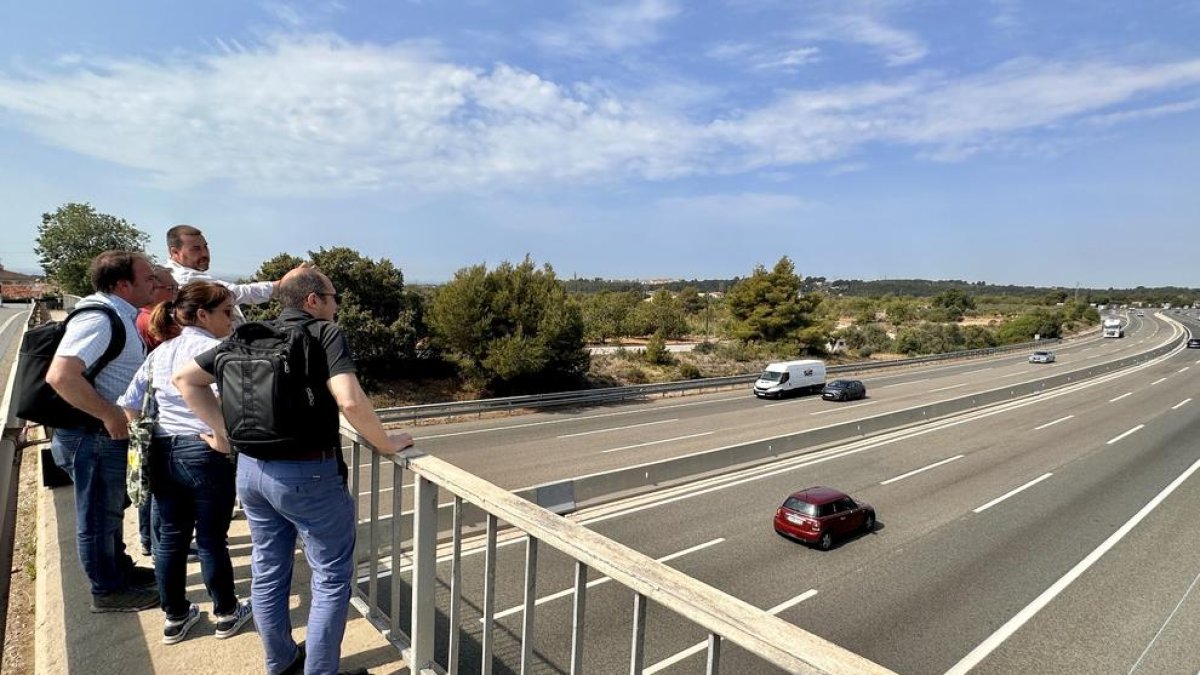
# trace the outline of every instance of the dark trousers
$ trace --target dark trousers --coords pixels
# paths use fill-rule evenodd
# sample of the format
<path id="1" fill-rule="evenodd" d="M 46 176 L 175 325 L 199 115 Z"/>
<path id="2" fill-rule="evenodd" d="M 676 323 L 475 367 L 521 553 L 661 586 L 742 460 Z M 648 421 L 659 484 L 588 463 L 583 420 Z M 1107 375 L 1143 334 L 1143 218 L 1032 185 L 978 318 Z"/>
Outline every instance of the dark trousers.
<path id="1" fill-rule="evenodd" d="M 161 605 L 168 618 L 180 618 L 187 614 L 190 604 L 186 596 L 186 569 L 189 545 L 194 531 L 205 586 L 213 603 L 213 614 L 232 615 L 238 602 L 235 592 L 232 565 L 228 549 L 228 532 L 234 503 L 235 487 L 234 467 L 228 457 L 213 450 L 197 436 L 155 437 L 152 449 L 152 487 L 159 518 L 158 539 L 155 543 L 155 570 L 159 588 Z"/>

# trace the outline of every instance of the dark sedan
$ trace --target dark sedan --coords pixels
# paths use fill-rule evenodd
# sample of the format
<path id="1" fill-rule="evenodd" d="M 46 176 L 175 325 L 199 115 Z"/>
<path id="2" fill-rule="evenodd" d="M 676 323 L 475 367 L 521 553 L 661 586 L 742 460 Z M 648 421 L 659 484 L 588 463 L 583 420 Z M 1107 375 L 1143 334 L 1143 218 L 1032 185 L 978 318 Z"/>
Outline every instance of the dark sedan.
<path id="1" fill-rule="evenodd" d="M 1186 347 L 1190 349 L 1196 348 L 1200 348 L 1200 338 L 1192 338 L 1188 340 Z"/>
<path id="2" fill-rule="evenodd" d="M 846 401 L 866 398 L 866 389 L 864 384 L 859 380 L 834 380 L 827 383 L 822 392 L 822 397 L 825 400 Z"/>
<path id="3" fill-rule="evenodd" d="M 835 539 L 861 530 L 868 533 L 875 529 L 876 514 L 873 508 L 868 504 L 856 501 L 844 493 L 832 488 L 815 486 L 790 494 L 774 515 L 774 529 L 778 534 L 815 545 L 822 550 L 829 550 L 833 545 Z"/>

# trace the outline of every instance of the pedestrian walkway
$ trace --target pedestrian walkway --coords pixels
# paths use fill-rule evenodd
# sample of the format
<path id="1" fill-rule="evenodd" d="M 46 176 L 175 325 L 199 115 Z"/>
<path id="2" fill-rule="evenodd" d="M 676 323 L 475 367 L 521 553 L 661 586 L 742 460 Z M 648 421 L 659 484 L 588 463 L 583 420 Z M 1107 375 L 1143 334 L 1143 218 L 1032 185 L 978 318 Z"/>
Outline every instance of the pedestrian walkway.
<path id="1" fill-rule="evenodd" d="M 75 516 L 71 486 L 52 489 L 40 487 L 38 523 L 39 530 L 36 611 L 36 659 L 38 675 L 69 673 L 93 675 L 141 675 L 154 673 L 227 674 L 265 673 L 261 642 L 251 622 L 236 637 L 216 641 L 210 603 L 203 586 L 199 563 L 188 564 L 188 598 L 199 605 L 203 615 L 184 641 L 174 645 L 162 645 L 163 614 L 158 608 L 137 613 L 90 614 L 90 592 L 75 549 Z M 365 669 L 375 675 L 408 672 L 396 649 L 382 638 L 378 631 L 351 608 L 343 645 L 341 669 Z M 249 598 L 251 545 L 247 522 L 239 515 L 230 528 L 229 541 L 239 597 Z M 304 623 L 309 603 L 309 577 L 302 551 L 298 551 L 291 607 L 296 640 L 304 640 Z M 136 555 L 138 538 L 136 509 L 127 509 L 125 527 L 126 545 Z M 134 555 L 137 565 L 152 567 L 152 560 Z"/>

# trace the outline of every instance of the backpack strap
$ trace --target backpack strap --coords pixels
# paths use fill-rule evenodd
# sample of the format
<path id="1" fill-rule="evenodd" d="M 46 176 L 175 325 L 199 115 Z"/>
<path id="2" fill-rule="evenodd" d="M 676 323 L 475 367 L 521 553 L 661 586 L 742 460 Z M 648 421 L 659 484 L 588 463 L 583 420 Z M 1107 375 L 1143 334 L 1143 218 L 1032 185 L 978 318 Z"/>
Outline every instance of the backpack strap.
<path id="1" fill-rule="evenodd" d="M 67 324 L 77 314 L 88 311 L 101 311 L 109 318 L 111 335 L 109 344 L 105 351 L 95 363 L 84 371 L 83 376 L 90 382 L 94 381 L 98 374 L 123 351 L 126 343 L 126 335 L 123 321 L 113 308 L 101 304 L 78 307 L 67 316 L 63 323 Z"/>

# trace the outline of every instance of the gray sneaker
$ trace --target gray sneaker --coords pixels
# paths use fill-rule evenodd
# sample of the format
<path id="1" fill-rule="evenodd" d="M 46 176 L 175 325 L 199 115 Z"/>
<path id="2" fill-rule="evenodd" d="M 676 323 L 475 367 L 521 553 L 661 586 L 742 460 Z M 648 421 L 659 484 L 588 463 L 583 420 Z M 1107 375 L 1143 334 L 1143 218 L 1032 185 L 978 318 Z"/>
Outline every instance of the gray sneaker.
<path id="1" fill-rule="evenodd" d="M 227 615 L 215 615 L 216 625 L 215 635 L 216 639 L 225 639 L 231 637 L 239 632 L 244 625 L 251 620 L 253 616 L 251 602 L 250 600 L 246 600 L 239 603 L 234 613 Z"/>
<path id="2" fill-rule="evenodd" d="M 123 612 L 135 612 L 153 608 L 159 606 L 159 596 L 156 590 L 131 589 L 119 592 L 100 595 L 93 595 L 90 611 L 94 613 Z"/>
<path id="3" fill-rule="evenodd" d="M 164 623 L 163 636 L 163 644 L 175 644 L 185 639 L 188 632 L 193 625 L 198 621 L 200 616 L 197 604 L 192 604 L 189 608 L 188 613 L 183 617 L 179 619 L 173 619 L 167 618 Z"/>

